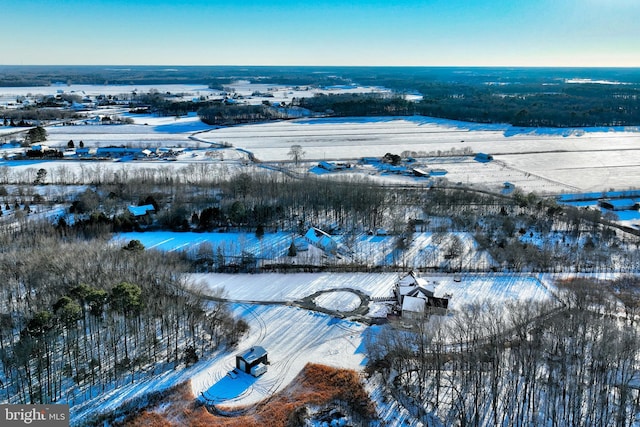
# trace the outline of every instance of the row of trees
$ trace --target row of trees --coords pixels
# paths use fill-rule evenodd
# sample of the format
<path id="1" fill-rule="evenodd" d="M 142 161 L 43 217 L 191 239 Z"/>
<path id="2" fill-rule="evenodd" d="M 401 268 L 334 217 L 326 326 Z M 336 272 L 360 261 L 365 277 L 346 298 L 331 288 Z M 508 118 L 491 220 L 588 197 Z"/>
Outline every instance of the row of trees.
<path id="1" fill-rule="evenodd" d="M 502 426 L 554 425 L 629 426 L 635 424 L 640 395 L 636 382 L 640 362 L 637 356 L 640 337 L 633 318 L 619 319 L 605 315 L 615 312 L 601 292 L 602 285 L 581 281 L 567 290 L 564 309 L 553 311 L 553 306 L 526 302 L 500 307 L 490 302 L 464 308 L 452 318 L 433 317 L 427 322 L 417 322 L 409 334 L 388 327 L 368 345 L 369 370 L 382 373 L 390 390 L 416 416 L 428 425 Z"/>
<path id="2" fill-rule="evenodd" d="M 254 168 L 247 173 L 232 175 L 211 164 L 198 164 L 176 169 L 172 175 L 172 168 L 143 168 L 133 171 L 118 167 L 115 171 L 107 165 L 96 164 L 85 167 L 84 178 L 93 186 L 79 194 L 69 195 L 59 186 L 32 187 L 33 183 L 59 182 L 69 171 L 52 169 L 46 175 L 34 167 L 20 172 L 30 185 L 14 187 L 12 195 L 4 188 L 2 201 L 11 206 L 51 204 L 72 197 L 69 212 L 80 215 L 73 226 L 87 236 L 113 231 L 128 231 L 157 227 L 179 231 L 207 231 L 231 229 L 249 231 L 266 231 L 287 230 L 303 234 L 312 225 L 330 230 L 335 229 L 354 237 L 361 233 L 383 228 L 398 236 L 402 245 L 397 249 L 410 248 L 414 231 L 428 231 L 436 233 L 463 232 L 473 236 L 478 245 L 467 250 L 486 251 L 493 261 L 478 265 L 467 265 L 461 261 L 469 256 L 451 250 L 451 266 L 458 268 L 505 268 L 517 271 L 605 271 L 624 267 L 631 271 L 639 266 L 636 236 L 619 230 L 608 224 L 609 218 L 598 211 L 557 205 L 554 201 L 531 194 L 514 193 L 511 197 L 448 187 L 412 188 L 380 187 L 366 179 L 329 180 L 316 177 L 295 178 Z M 128 214 L 127 206 L 152 204 L 157 208 L 154 218 L 136 218 Z M 11 169 L 0 166 L 0 182 L 12 182 L 17 178 Z M 414 266 L 420 268 L 441 267 L 435 254 Z M 400 251 L 395 259 L 403 259 Z"/>
<path id="3" fill-rule="evenodd" d="M 330 95 L 318 94 L 313 97 L 305 98 L 297 98 L 292 101 L 293 105 L 311 110 L 311 111 L 325 114 L 329 116 L 346 117 L 373 116 L 403 116 L 415 114 L 416 110 L 416 103 L 408 101 L 401 96 L 395 95 L 368 93 L 370 94 L 334 94 Z"/>

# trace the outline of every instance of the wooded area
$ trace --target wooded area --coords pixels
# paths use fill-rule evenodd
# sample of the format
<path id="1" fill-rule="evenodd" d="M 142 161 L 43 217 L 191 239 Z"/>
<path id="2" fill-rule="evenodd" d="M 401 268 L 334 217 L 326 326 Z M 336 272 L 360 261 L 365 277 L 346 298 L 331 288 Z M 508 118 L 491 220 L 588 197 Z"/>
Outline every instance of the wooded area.
<path id="1" fill-rule="evenodd" d="M 199 358 L 223 346 L 233 346 L 247 328 L 243 321 L 234 320 L 223 304 L 207 304 L 196 295 L 185 290 L 178 273 L 189 270 L 189 264 L 178 255 L 149 250 L 133 245 L 121 248 L 100 239 L 85 240 L 63 235 L 51 226 L 41 223 L 28 226 L 15 233 L 1 233 L 0 274 L 1 287 L 0 370 L 4 379 L 2 390 L 4 401 L 12 403 L 45 403 L 63 400 L 73 405 L 82 402 L 116 386 L 151 377 L 168 369 L 196 362 Z"/>
<path id="2" fill-rule="evenodd" d="M 390 392 L 417 418 L 429 425 L 435 416 L 446 425 L 509 425 L 513 426 L 548 425 L 630 426 L 635 423 L 640 395 L 637 384 L 637 349 L 640 344 L 640 335 L 637 329 L 637 303 L 630 303 L 628 317 L 615 318 L 606 314 L 614 312 L 612 295 L 618 296 L 622 283 L 638 285 L 638 279 L 627 277 L 610 283 L 578 279 L 560 285 L 560 304 L 522 302 L 507 307 L 507 316 L 490 301 L 458 311 L 451 322 L 435 316 L 428 322 L 415 322 L 409 332 L 388 327 L 368 345 L 369 371 L 381 373 Z"/>

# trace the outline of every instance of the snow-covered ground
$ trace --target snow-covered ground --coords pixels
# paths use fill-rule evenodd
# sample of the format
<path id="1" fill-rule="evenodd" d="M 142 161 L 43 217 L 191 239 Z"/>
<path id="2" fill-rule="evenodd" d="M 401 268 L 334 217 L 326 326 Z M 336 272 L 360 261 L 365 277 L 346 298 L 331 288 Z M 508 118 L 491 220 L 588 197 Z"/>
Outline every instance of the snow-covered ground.
<path id="1" fill-rule="evenodd" d="M 192 378 L 192 387 L 195 394 L 209 401 L 227 406 L 243 405 L 258 402 L 287 385 L 308 362 L 322 363 L 332 366 L 360 370 L 364 365 L 364 343 L 367 327 L 358 323 L 285 305 L 259 305 L 234 303 L 234 312 L 250 323 L 251 333 L 239 346 L 241 350 L 257 345 L 263 346 L 269 353 L 269 371 L 257 379 L 244 374 L 234 378 L 225 375 L 236 366 L 234 356 L 230 355 L 203 369 Z M 189 275 L 189 280 L 204 293 L 218 294 L 221 289 L 228 298 L 238 300 L 291 301 L 308 296 L 320 290 L 354 288 L 373 296 L 390 296 L 398 275 L 394 273 L 373 274 L 359 273 L 311 273 L 275 274 L 256 275 L 204 274 Z M 553 301 L 554 297 L 548 287 L 535 277 L 512 275 L 467 275 L 458 283 L 452 275 L 425 276 L 436 285 L 436 295 L 450 294 L 452 312 L 465 306 L 490 300 L 499 306 L 510 301 Z M 345 311 L 359 304 L 353 293 L 341 291 L 324 294 L 316 298 L 316 303 L 324 308 Z"/>
<path id="2" fill-rule="evenodd" d="M 364 157 L 381 157 L 387 153 L 409 153 L 420 160 L 420 167 L 424 169 L 444 169 L 449 182 L 500 189 L 505 181 L 526 192 L 534 191 L 548 193 L 625 189 L 635 186 L 640 178 L 640 132 L 637 128 L 593 129 L 526 129 L 503 125 L 484 125 L 424 117 L 397 117 L 304 119 L 220 128 L 205 125 L 193 114 L 181 118 L 123 114 L 135 120 L 133 125 L 100 125 L 88 120 L 87 124 L 47 127 L 48 145 L 65 148 L 70 139 L 77 145 L 81 140 L 87 148 L 118 146 L 160 149 L 187 150 L 173 162 L 144 160 L 127 162 L 127 168 L 155 168 L 180 167 L 193 162 L 208 162 L 231 171 L 246 168 L 249 151 L 260 161 L 281 162 L 290 161 L 289 151 L 292 145 L 301 145 L 307 169 L 311 169 L 320 160 L 355 160 Z M 424 185 L 425 179 L 382 173 L 374 168 L 358 165 L 343 174 L 365 175 L 379 182 Z M 460 152 L 464 149 L 493 154 L 495 161 L 481 164 L 465 156 L 438 156 Z M 25 149 L 7 145 L 1 149 L 4 155 Z M 42 162 L 42 167 L 49 170 L 59 166 L 60 162 Z M 77 169 L 80 162 L 64 161 L 69 170 Z M 218 149 L 220 143 L 231 144 L 232 148 Z M 0 132 L 15 132 L 16 128 L 0 128 Z M 20 169 L 20 164 L 2 163 Z M 108 163 L 103 163 L 106 170 L 114 167 Z"/>
<path id="3" fill-rule="evenodd" d="M 231 304 L 232 312 L 249 323 L 250 331 L 240 342 L 237 351 L 218 354 L 208 359 L 203 359 L 188 369 L 167 372 L 152 379 L 126 385 L 83 404 L 72 408 L 72 423 L 80 423 L 83 417 L 113 410 L 127 401 L 140 397 L 149 392 L 162 390 L 190 379 L 194 395 L 211 402 L 232 407 L 259 402 L 287 386 L 307 363 L 320 363 L 335 367 L 362 370 L 366 364 L 365 343 L 367 334 L 374 333 L 379 328 L 288 305 L 235 302 Z M 289 301 L 303 298 L 321 290 L 349 288 L 357 289 L 371 296 L 390 296 L 394 284 L 400 276 L 396 273 L 309 273 L 273 274 L 195 274 L 187 276 L 187 281 L 205 293 L 218 294 L 222 288 L 227 298 L 238 300 Z M 505 311 L 509 301 L 548 301 L 552 306 L 554 302 L 552 277 L 537 277 L 499 274 L 485 275 L 464 275 L 459 283 L 450 275 L 433 275 L 423 276 L 436 287 L 436 295 L 451 294 L 450 306 L 452 313 L 466 305 L 491 300 Z M 259 344 L 267 350 L 269 361 L 268 372 L 257 379 L 243 373 L 232 378 L 226 374 L 235 367 L 235 355 Z M 340 291 L 319 295 L 314 302 L 325 308 L 346 312 L 356 304 L 354 293 Z M 391 417 L 388 425 L 399 426 L 404 418 L 397 422 Z"/>
<path id="4" fill-rule="evenodd" d="M 211 89 L 202 84 L 172 84 L 150 85 L 115 85 L 109 84 L 101 85 L 79 84 L 53 84 L 49 86 L 2 87 L 0 87 L 0 105 L 5 105 L 9 102 L 14 102 L 18 96 L 31 97 L 35 97 L 40 95 L 47 96 L 47 95 L 54 96 L 61 93 L 72 94 L 76 94 L 82 96 L 95 96 L 102 95 L 107 96 L 130 95 L 134 92 L 141 94 L 156 90 L 160 93 L 187 94 L 194 96 L 217 94 L 219 91 Z"/>
<path id="5" fill-rule="evenodd" d="M 640 156 L 640 132 L 638 128 L 548 129 L 526 129 L 503 125 L 486 125 L 423 117 L 373 117 L 375 118 L 305 119 L 217 129 L 198 135 L 204 140 L 215 142 L 226 142 L 253 152 L 257 158 L 266 161 L 287 160 L 291 145 L 302 145 L 306 159 L 330 160 L 358 159 L 362 157 L 380 157 L 389 152 L 397 154 L 407 151 L 421 157 L 458 150 L 468 147 L 474 152 L 490 153 L 500 162 L 481 164 L 469 160 L 441 166 L 449 172 L 446 177 L 450 181 L 476 184 L 512 182 L 528 191 L 548 189 L 546 191 L 601 188 L 627 188 L 634 185 L 640 172 L 639 162 Z M 436 168 L 440 162 L 435 158 L 432 162 Z"/>
<path id="6" fill-rule="evenodd" d="M 16 102 L 16 98 L 23 97 L 32 102 L 44 96 L 54 96 L 62 94 L 71 94 L 83 97 L 112 96 L 127 99 L 135 93 L 139 95 L 154 92 L 162 94 L 170 94 L 175 101 L 189 101 L 202 98 L 206 100 L 221 99 L 226 95 L 235 97 L 238 103 L 259 104 L 266 100 L 274 103 L 291 102 L 292 98 L 312 97 L 320 93 L 327 94 L 350 93 L 391 93 L 388 89 L 370 86 L 348 85 L 320 88 L 308 86 L 290 86 L 286 85 L 257 83 L 246 80 L 240 80 L 224 85 L 225 92 L 198 84 L 123 85 L 54 84 L 49 86 L 19 87 L 0 87 L 0 106 L 9 107 L 20 106 Z M 420 99 L 415 96 L 408 95 L 408 99 Z"/>
<path id="7" fill-rule="evenodd" d="M 268 353 L 269 364 L 267 373 L 257 378 L 241 373 L 235 378 L 225 375 L 236 366 L 234 354 L 222 359 L 216 364 L 200 371 L 191 378 L 194 395 L 201 396 L 209 402 L 229 406 L 239 406 L 258 402 L 287 386 L 304 367 L 308 362 L 320 363 L 335 367 L 361 370 L 363 368 L 365 356 L 362 345 L 363 335 L 367 328 L 362 324 L 346 320 L 335 319 L 327 315 L 287 306 L 260 306 L 245 304 L 235 305 L 234 312 L 244 318 L 251 326 L 251 333 L 239 346 L 240 353 L 256 345 L 264 346 Z"/>
<path id="8" fill-rule="evenodd" d="M 318 306 L 324 308 L 341 312 L 349 312 L 353 311 L 359 307 L 361 303 L 360 298 L 354 293 L 346 291 L 335 291 L 321 294 L 314 299 L 314 303 Z"/>
<path id="9" fill-rule="evenodd" d="M 244 232 L 216 233 L 207 232 L 203 233 L 191 232 L 159 232 L 134 232 L 122 233 L 116 236 L 115 240 L 121 240 L 125 243 L 131 240 L 139 240 L 148 249 L 156 249 L 166 251 L 182 251 L 194 256 L 203 243 L 211 245 L 212 252 L 209 256 L 216 256 L 218 247 L 226 257 L 240 257 L 244 251 L 250 253 L 259 259 L 275 259 L 286 253 L 291 241 L 291 233 L 282 232 L 274 233 L 267 233 L 261 238 L 256 237 L 255 233 Z"/>
<path id="10" fill-rule="evenodd" d="M 191 285 L 205 294 L 215 295 L 223 291 L 226 298 L 239 301 L 257 301 L 290 302 L 301 299 L 319 291 L 348 288 L 358 290 L 372 297 L 391 297 L 393 293 L 393 286 L 403 274 L 399 273 L 266 273 L 254 275 L 240 274 L 219 274 L 190 274 L 185 277 Z M 449 309 L 454 310 L 461 309 L 466 305 L 492 301 L 496 303 L 519 300 L 541 301 L 553 298 L 552 285 L 535 276 L 495 273 L 497 274 L 469 274 L 458 277 L 452 274 L 431 274 L 422 276 L 435 286 L 435 296 L 451 295 Z M 344 312 L 344 305 L 352 303 L 352 293 L 339 292 L 332 296 L 334 306 Z M 323 302 L 322 306 L 328 308 L 332 305 Z"/>

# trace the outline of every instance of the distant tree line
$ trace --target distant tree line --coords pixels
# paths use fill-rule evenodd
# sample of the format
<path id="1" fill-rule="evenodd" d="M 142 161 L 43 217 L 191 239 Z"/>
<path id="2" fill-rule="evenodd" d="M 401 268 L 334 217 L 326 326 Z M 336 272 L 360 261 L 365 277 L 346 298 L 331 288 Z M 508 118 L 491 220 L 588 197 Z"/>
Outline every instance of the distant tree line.
<path id="1" fill-rule="evenodd" d="M 67 120 L 79 118 L 78 114 L 72 111 L 60 109 L 49 108 L 29 107 L 29 108 L 5 110 L 0 109 L 0 124 L 4 126 L 11 126 L 15 127 L 32 126 L 37 123 L 55 120 Z"/>
<path id="2" fill-rule="evenodd" d="M 365 94 L 317 94 L 313 97 L 293 99 L 289 105 L 308 109 L 311 113 L 329 117 L 370 116 L 397 116 L 418 115 L 481 123 L 507 123 L 515 126 L 532 127 L 573 127 L 628 126 L 640 124 L 640 90 L 632 87 L 615 91 L 596 85 L 581 84 L 565 87 L 557 93 L 540 93 L 504 95 L 489 88 L 460 86 L 444 89 L 437 87 L 430 93 L 431 86 L 425 87 L 424 99 L 419 102 L 409 101 L 399 95 Z M 288 117 L 266 107 L 243 105 L 215 105 L 199 109 L 199 114 L 204 123 L 222 125 L 283 119 Z"/>
<path id="3" fill-rule="evenodd" d="M 318 114 L 333 116 L 420 115 L 483 123 L 509 123 L 516 126 L 542 127 L 628 126 L 640 124 L 640 78 L 634 70 L 515 69 L 441 68 L 334 67 L 334 73 L 317 73 L 313 67 L 189 67 L 176 71 L 157 69 L 104 70 L 91 67 L 51 68 L 33 67 L 3 67 L 0 71 L 0 86 L 48 85 L 54 82 L 108 84 L 208 83 L 213 88 L 223 90 L 234 81 L 242 79 L 258 83 L 269 83 L 318 88 L 355 83 L 390 88 L 396 95 L 384 96 L 372 94 L 332 94 L 292 100 L 291 105 L 300 105 Z M 201 110 L 204 122 L 229 125 L 251 121 L 282 119 L 279 115 L 247 105 L 227 108 L 205 100 L 193 102 L 173 101 L 157 93 L 132 97 L 132 109 L 143 104 L 152 106 L 152 111 L 162 115 L 180 115 Z M 56 115 L 55 110 L 39 113 L 43 108 L 36 108 L 31 113 L 4 111 L 3 115 L 17 122 L 24 117 L 29 120 Z M 403 96 L 408 93 L 422 95 L 420 102 L 407 102 Z M 583 77 L 586 82 L 570 83 L 574 77 Z"/>
<path id="4" fill-rule="evenodd" d="M 421 115 L 465 121 L 491 123 L 508 123 L 515 126 L 534 127 L 569 127 L 626 126 L 640 124 L 640 89 L 636 86 L 629 86 L 593 84 L 564 84 L 551 93 L 541 92 L 536 87 L 532 92 L 504 93 L 503 88 L 464 86 L 449 87 L 444 90 L 440 87 L 424 86 L 419 90 L 424 94 L 424 99 L 417 105 L 416 112 Z"/>
<path id="5" fill-rule="evenodd" d="M 309 98 L 298 98 L 293 101 L 293 105 L 308 109 L 314 112 L 322 113 L 328 116 L 344 117 L 355 116 L 402 116 L 411 115 L 416 112 L 416 107 L 415 103 L 405 100 L 402 96 L 383 94 L 377 94 L 318 94 Z"/>
<path id="6" fill-rule="evenodd" d="M 253 123 L 288 118 L 286 113 L 272 107 L 265 105 L 239 105 L 220 103 L 202 108 L 198 110 L 198 115 L 203 122 L 210 125 L 223 125 L 227 126 L 245 123 Z"/>

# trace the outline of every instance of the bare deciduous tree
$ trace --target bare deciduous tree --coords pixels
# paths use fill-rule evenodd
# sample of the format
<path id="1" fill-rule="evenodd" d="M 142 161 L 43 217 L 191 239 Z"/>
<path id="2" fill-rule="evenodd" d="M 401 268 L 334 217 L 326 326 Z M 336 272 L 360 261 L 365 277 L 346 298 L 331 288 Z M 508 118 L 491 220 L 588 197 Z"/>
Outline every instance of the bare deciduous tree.
<path id="1" fill-rule="evenodd" d="M 297 167 L 299 163 L 303 158 L 305 154 L 305 153 L 301 145 L 291 145 L 288 155 L 292 160 Z"/>

